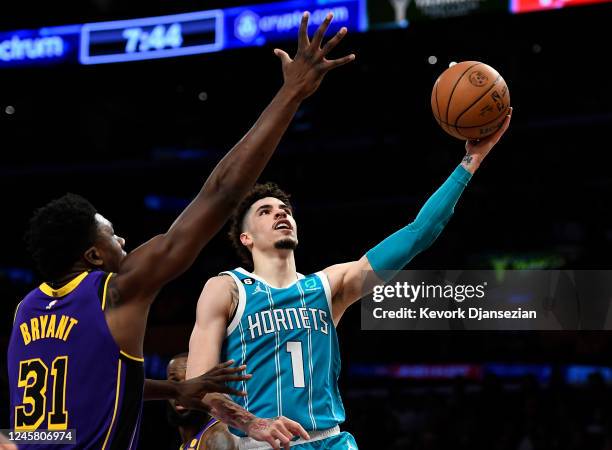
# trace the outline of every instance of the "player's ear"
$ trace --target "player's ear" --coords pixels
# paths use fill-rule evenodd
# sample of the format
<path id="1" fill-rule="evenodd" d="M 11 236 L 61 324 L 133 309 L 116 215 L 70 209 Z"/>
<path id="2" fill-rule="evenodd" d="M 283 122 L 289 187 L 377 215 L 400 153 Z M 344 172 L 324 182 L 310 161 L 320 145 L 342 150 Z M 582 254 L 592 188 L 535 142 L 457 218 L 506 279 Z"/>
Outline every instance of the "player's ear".
<path id="1" fill-rule="evenodd" d="M 252 237 L 246 232 L 242 232 L 240 236 L 240 240 L 243 245 L 247 247 L 250 247 L 253 243 Z"/>
<path id="2" fill-rule="evenodd" d="M 103 265 L 103 261 L 102 256 L 99 250 L 94 246 L 92 246 L 85 251 L 83 256 L 88 263 L 94 266 L 98 266 L 99 267 Z"/>

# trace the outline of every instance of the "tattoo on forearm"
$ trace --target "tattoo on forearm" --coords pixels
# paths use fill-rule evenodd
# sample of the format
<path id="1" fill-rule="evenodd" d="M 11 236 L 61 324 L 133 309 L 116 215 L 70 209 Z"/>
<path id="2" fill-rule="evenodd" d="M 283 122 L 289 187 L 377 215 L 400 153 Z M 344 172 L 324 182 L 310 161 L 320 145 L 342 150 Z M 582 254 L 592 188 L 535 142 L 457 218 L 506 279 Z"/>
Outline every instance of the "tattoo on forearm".
<path id="1" fill-rule="evenodd" d="M 219 420 L 235 428 L 245 430 L 248 424 L 254 420 L 255 416 L 235 403 L 229 398 L 224 395 L 218 394 L 210 394 L 210 414 Z"/>
<path id="2" fill-rule="evenodd" d="M 269 429 L 270 427 L 270 422 L 266 420 L 257 420 L 251 426 L 251 430 L 256 431 L 265 431 Z"/>
<path id="3" fill-rule="evenodd" d="M 467 155 L 463 158 L 462 162 L 463 162 L 469 165 L 472 162 L 473 158 L 471 155 Z"/>

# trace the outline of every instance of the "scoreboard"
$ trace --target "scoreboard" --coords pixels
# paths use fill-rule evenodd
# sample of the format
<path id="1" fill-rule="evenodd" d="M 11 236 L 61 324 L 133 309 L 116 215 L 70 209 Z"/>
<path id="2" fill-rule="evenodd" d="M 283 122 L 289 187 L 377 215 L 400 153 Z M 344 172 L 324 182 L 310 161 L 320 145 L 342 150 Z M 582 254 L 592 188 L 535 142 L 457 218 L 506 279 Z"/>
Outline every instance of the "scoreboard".
<path id="1" fill-rule="evenodd" d="M 297 0 L 162 16 L 106 22 L 101 22 L 0 33 L 0 67 L 21 65 L 77 62 L 84 65 L 112 63 L 173 57 L 214 52 L 233 48 L 259 46 L 274 42 L 296 38 L 303 11 L 309 11 L 311 15 L 309 26 L 310 33 L 320 25 L 329 12 L 334 13 L 334 19 L 329 28 L 330 35 L 344 26 L 351 31 L 365 31 L 367 27 L 367 16 L 365 0 Z"/>
<path id="2" fill-rule="evenodd" d="M 79 59 L 82 64 L 95 64 L 160 58 L 220 51 L 223 47 L 223 12 L 218 10 L 195 13 L 130 20 L 89 24 L 83 25 L 80 35 L 80 54 Z"/>
<path id="3" fill-rule="evenodd" d="M 384 28 L 406 27 L 411 22 L 489 13 L 519 13 L 564 8 L 570 6 L 609 2 L 612 0 L 286 0 L 277 2 L 219 8 L 202 11 L 152 17 L 41 28 L 37 30 L 21 30 L 10 32 L 0 32 L 0 67 L 40 64 L 75 63 L 86 65 L 125 62 L 216 52 L 228 49 L 264 45 L 269 43 L 295 39 L 303 11 L 311 11 L 310 32 L 320 25 L 327 13 L 332 12 L 335 16 L 328 32 L 333 33 L 345 26 L 354 33 Z"/>

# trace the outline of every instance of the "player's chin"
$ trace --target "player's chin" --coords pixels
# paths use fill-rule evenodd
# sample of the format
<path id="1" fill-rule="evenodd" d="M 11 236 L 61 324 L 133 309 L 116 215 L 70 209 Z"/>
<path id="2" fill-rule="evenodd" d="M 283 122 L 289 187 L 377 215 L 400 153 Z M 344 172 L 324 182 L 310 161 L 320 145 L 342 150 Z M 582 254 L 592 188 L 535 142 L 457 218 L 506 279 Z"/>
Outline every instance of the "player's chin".
<path id="1" fill-rule="evenodd" d="M 297 238 L 292 236 L 289 236 L 278 239 L 276 242 L 275 240 L 274 246 L 276 249 L 289 250 L 294 250 L 297 248 L 298 242 Z"/>

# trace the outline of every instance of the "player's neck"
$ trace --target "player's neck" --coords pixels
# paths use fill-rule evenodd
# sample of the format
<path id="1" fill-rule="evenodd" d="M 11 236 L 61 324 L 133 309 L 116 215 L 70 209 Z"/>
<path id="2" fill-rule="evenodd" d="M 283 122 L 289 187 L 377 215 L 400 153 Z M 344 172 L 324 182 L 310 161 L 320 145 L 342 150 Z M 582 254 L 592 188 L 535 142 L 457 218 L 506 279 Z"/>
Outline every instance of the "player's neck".
<path id="1" fill-rule="evenodd" d="M 293 284 L 297 278 L 297 273 L 293 251 L 284 251 L 271 254 L 253 254 L 254 264 L 254 268 L 253 273 L 264 280 L 273 287 L 283 287 Z"/>
<path id="2" fill-rule="evenodd" d="M 82 273 L 89 270 L 87 267 L 81 264 L 77 264 L 70 269 L 68 273 L 54 280 L 46 280 L 47 284 L 53 288 L 58 288 L 63 286 L 71 281 L 76 277 Z"/>

